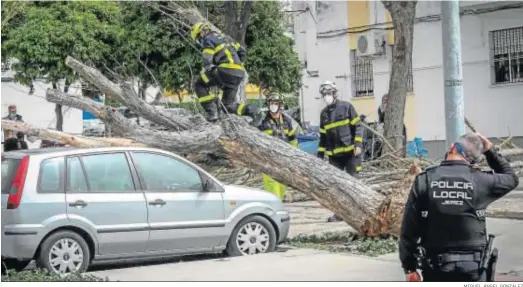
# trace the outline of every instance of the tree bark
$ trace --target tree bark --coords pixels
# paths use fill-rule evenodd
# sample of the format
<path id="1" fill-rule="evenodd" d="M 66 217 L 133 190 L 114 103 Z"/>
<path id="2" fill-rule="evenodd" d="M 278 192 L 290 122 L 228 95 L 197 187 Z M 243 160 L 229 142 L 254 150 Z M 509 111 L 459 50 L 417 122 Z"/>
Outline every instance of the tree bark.
<path id="1" fill-rule="evenodd" d="M 415 175 L 420 170 L 415 164 L 411 170 L 398 171 L 399 182 L 395 185 L 387 186 L 378 182 L 374 190 L 367 184 L 334 167 L 328 163 L 291 146 L 280 140 L 265 134 L 250 126 L 240 117 L 232 115 L 216 124 L 212 124 L 182 117 L 172 117 L 168 124 L 172 126 L 180 126 L 179 122 L 188 121 L 193 123 L 190 130 L 164 131 L 141 128 L 124 117 L 113 108 L 83 97 L 68 96 L 59 90 L 47 90 L 47 101 L 91 112 L 128 140 L 181 154 L 189 158 L 204 155 L 223 157 L 235 165 L 248 167 L 258 172 L 267 174 L 279 182 L 302 192 L 337 214 L 346 222 L 358 231 L 369 236 L 385 233 L 398 234 L 406 195 Z M 80 74 L 88 79 L 101 90 L 106 89 L 121 98 L 127 106 L 133 105 L 138 97 L 129 83 L 116 84 L 110 81 L 99 72 L 69 57 L 65 63 Z M 149 108 L 145 102 L 145 107 L 139 107 L 144 117 L 159 125 L 167 123 L 163 118 L 149 113 L 159 114 L 160 110 Z M 408 160 L 402 158 L 402 163 Z"/>
<path id="2" fill-rule="evenodd" d="M 55 107 L 55 112 L 56 122 L 55 129 L 58 131 L 63 131 L 63 120 L 62 105 L 58 104 L 56 104 Z M 52 83 L 53 89 L 57 89 L 57 83 L 55 82 Z"/>
<path id="3" fill-rule="evenodd" d="M 394 44 L 392 48 L 392 64 L 391 75 L 389 84 L 388 103 L 385 112 L 385 118 L 384 135 L 391 144 L 394 150 L 390 150 L 389 146 L 384 146 L 384 153 L 387 153 L 402 150 L 403 142 L 403 133 L 404 113 L 406 101 L 408 75 L 412 73 L 412 56 L 413 42 L 414 24 L 417 1 L 381 1 L 386 9 L 390 12 L 394 29 Z"/>
<path id="4" fill-rule="evenodd" d="M 97 70 L 91 67 L 85 65 L 71 57 L 66 57 L 66 64 L 81 75 L 83 79 L 96 86 L 107 96 L 114 97 L 119 100 L 126 103 L 127 107 L 131 109 L 145 119 L 174 130 L 188 130 L 193 125 L 189 119 L 171 115 L 163 111 L 155 109 L 144 100 L 139 97 L 135 92 L 130 83 L 126 83 L 125 87 L 126 87 L 127 93 L 123 94 L 121 87 L 110 81 Z M 204 121 L 203 117 L 200 116 L 200 121 Z"/>
<path id="5" fill-rule="evenodd" d="M 47 101 L 91 112 L 124 137 L 149 146 L 163 149 L 182 154 L 225 154 L 233 164 L 249 167 L 259 172 L 268 174 L 276 180 L 308 195 L 316 200 L 325 207 L 333 211 L 357 230 L 368 235 L 376 234 L 383 231 L 399 229 L 399 222 L 394 222 L 395 227 L 387 226 L 390 222 L 381 220 L 380 213 L 383 213 L 382 204 L 387 197 L 381 193 L 373 190 L 368 186 L 326 162 L 290 146 L 286 143 L 263 133 L 249 125 L 239 117 L 232 115 L 218 124 L 198 123 L 189 130 L 177 131 L 158 131 L 139 127 L 118 113 L 115 109 L 82 97 L 70 97 L 57 90 L 47 90 Z M 133 106 L 138 97 L 128 83 L 122 83 L 120 87 L 106 78 L 99 72 L 69 57 L 65 63 L 101 90 L 106 90 L 122 99 L 126 106 Z M 157 109 L 147 109 L 140 105 L 142 116 L 160 125 L 165 124 L 164 119 L 150 113 L 159 114 Z M 172 124 L 179 127 L 179 121 L 187 121 L 186 117 L 172 117 Z"/>

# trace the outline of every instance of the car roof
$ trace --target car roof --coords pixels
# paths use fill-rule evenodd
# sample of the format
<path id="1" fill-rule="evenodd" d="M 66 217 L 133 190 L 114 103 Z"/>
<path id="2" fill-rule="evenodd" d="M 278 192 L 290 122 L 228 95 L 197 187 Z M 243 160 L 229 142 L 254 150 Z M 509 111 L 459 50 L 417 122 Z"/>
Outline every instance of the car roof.
<path id="1" fill-rule="evenodd" d="M 145 151 L 165 153 L 167 152 L 159 149 L 140 147 L 98 147 L 94 148 L 80 147 L 52 147 L 50 148 L 43 148 L 11 151 L 3 153 L 6 157 L 15 158 L 21 158 L 26 155 L 31 156 L 62 156 L 78 154 L 91 153 L 101 152 L 122 151 Z"/>

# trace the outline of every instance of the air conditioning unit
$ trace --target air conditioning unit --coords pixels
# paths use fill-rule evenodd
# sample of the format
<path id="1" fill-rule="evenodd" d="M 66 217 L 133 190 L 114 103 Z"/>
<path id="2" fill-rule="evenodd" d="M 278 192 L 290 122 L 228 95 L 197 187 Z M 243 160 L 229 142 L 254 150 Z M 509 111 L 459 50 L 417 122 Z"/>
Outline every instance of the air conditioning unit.
<path id="1" fill-rule="evenodd" d="M 357 42 L 357 56 L 362 57 L 379 57 L 385 55 L 385 49 L 387 41 L 387 35 L 385 30 L 371 30 L 359 36 Z"/>

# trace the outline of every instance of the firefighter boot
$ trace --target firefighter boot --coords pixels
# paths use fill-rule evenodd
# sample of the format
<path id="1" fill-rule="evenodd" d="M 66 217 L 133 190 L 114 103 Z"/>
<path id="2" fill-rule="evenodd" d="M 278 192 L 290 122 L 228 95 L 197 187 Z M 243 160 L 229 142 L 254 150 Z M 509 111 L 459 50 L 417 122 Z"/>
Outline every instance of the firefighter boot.
<path id="1" fill-rule="evenodd" d="M 215 101 L 213 101 L 206 103 L 202 104 L 203 107 L 207 115 L 206 119 L 208 120 L 206 121 L 213 123 L 218 121 L 218 112 L 217 105 Z"/>
<path id="2" fill-rule="evenodd" d="M 258 128 L 262 123 L 265 118 L 266 115 L 258 106 L 250 104 L 245 105 L 245 113 L 243 114 L 247 115 L 252 118 L 251 126 Z"/>

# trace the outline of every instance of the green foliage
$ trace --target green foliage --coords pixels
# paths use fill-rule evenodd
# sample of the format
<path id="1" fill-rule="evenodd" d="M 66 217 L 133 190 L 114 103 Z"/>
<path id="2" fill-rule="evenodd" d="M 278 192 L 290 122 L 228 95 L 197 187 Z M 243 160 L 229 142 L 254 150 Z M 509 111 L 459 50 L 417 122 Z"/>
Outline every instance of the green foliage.
<path id="1" fill-rule="evenodd" d="M 253 6 L 246 37 L 246 45 L 248 50 L 247 59 L 245 65 L 249 73 L 249 82 L 256 84 L 259 86 L 284 93 L 289 93 L 296 92 L 301 85 L 301 77 L 302 69 L 298 57 L 292 45 L 292 39 L 284 35 L 284 20 L 281 3 L 276 1 L 255 1 Z"/>
<path id="2" fill-rule="evenodd" d="M 176 91 L 181 91 L 190 87 L 192 76 L 201 70 L 201 56 L 197 46 L 178 27 L 174 27 L 171 19 L 153 9 L 144 7 L 141 2 L 119 2 L 122 9 L 125 41 L 122 46 L 120 54 L 126 64 L 123 73 L 137 77 L 146 85 L 155 84 L 155 79 L 165 90 Z"/>
<path id="3" fill-rule="evenodd" d="M 1 280 L 3 282 L 68 282 L 106 282 L 110 280 L 107 278 L 101 278 L 93 275 L 87 274 L 80 274 L 74 273 L 63 277 L 54 273 L 50 273 L 43 269 L 35 269 L 31 270 L 27 270 L 19 272 L 11 271 L 8 272 L 8 275 L 2 275 Z"/>
<path id="4" fill-rule="evenodd" d="M 334 232 L 329 232 L 319 235 L 300 235 L 289 239 L 287 243 L 293 246 L 303 248 L 308 248 L 326 250 L 333 252 L 346 252 L 370 256 L 378 256 L 390 253 L 396 252 L 398 244 L 397 238 L 392 236 L 388 236 L 373 238 L 360 238 L 356 233 Z"/>
<path id="5" fill-rule="evenodd" d="M 16 73 L 15 80 L 23 84 L 30 85 L 36 78 L 44 78 L 49 82 L 56 82 L 62 79 L 68 79 L 71 83 L 75 77 L 73 71 L 66 66 L 64 61 L 67 55 L 71 55 L 82 61 L 101 67 L 101 63 L 110 64 L 110 56 L 118 45 L 119 39 L 123 31 L 120 27 L 120 10 L 116 2 L 94 2 L 88 1 L 75 2 L 36 2 L 29 4 L 25 7 L 25 14 L 22 23 L 9 29 L 2 46 L 10 57 L 17 58 L 20 62 L 12 66 Z"/>
<path id="6" fill-rule="evenodd" d="M 137 78 L 145 85 L 154 84 L 156 79 L 165 90 L 175 91 L 190 90 L 191 79 L 200 72 L 202 62 L 198 44 L 189 39 L 186 29 L 180 27 L 167 16 L 139 2 L 128 2 L 65 1 L 61 2 L 27 2 L 22 12 L 18 12 L 9 23 L 7 31 L 2 31 L 2 52 L 20 60 L 12 67 L 16 72 L 15 80 L 23 84 L 29 85 L 36 79 L 45 78 L 49 83 L 68 78 L 70 83 L 76 78 L 72 70 L 65 66 L 65 57 L 70 55 L 107 73 L 106 67 L 128 78 Z M 284 35 L 284 20 L 280 2 L 271 1 L 257 1 L 253 5 L 246 37 L 246 43 L 248 54 L 245 65 L 249 75 L 249 82 L 285 93 L 293 93 L 299 88 L 301 79 L 301 68 L 297 56 L 291 44 L 292 40 Z M 220 29 L 224 29 L 226 13 L 223 1 L 196 2 L 199 9 L 208 13 L 209 17 Z M 2 15 L 13 14 L 7 9 L 2 8 Z"/>

